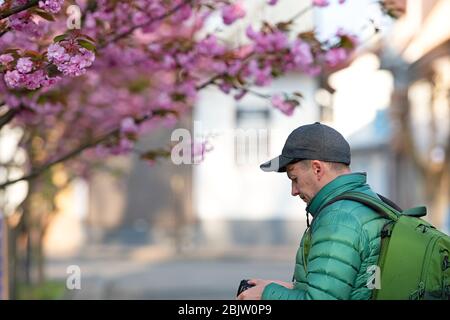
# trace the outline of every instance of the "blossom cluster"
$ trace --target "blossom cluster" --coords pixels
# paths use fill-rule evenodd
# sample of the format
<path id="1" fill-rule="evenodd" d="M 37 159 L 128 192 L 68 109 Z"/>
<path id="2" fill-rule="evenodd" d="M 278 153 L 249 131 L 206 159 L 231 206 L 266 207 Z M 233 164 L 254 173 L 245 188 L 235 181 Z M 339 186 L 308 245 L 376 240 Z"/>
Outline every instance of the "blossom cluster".
<path id="1" fill-rule="evenodd" d="M 52 44 L 48 47 L 47 54 L 48 61 L 56 65 L 57 69 L 65 75 L 72 77 L 79 76 L 85 73 L 87 68 L 91 66 L 95 59 L 95 55 L 92 51 L 82 47 L 72 41 L 62 42 Z"/>
<path id="2" fill-rule="evenodd" d="M 39 1 L 38 5 L 40 6 L 38 7 L 50 13 L 56 14 L 57 13 L 61 10 L 62 5 L 64 2 L 64 0 L 46 0 L 42 1 Z"/>
<path id="3" fill-rule="evenodd" d="M 5 72 L 4 79 L 7 86 L 12 89 L 20 88 L 24 87 L 30 90 L 35 90 L 43 86 L 49 86 L 55 83 L 60 78 L 56 77 L 50 77 L 41 69 L 36 69 L 35 65 L 30 57 L 21 57 L 16 60 L 14 58 L 11 54 L 0 55 L 0 63 L 7 71 Z"/>

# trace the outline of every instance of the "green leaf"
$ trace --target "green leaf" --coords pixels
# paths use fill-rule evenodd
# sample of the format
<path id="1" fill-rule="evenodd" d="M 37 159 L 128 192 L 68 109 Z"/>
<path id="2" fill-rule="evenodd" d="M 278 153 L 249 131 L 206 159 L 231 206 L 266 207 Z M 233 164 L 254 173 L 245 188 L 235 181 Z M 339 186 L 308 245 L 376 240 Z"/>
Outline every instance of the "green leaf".
<path id="1" fill-rule="evenodd" d="M 170 97 L 171 97 L 173 101 L 180 102 L 185 101 L 186 97 L 187 96 L 183 93 L 175 92 L 170 95 Z"/>
<path id="2" fill-rule="evenodd" d="M 317 41 L 316 39 L 315 32 L 313 31 L 308 31 L 304 32 L 298 33 L 297 37 L 300 39 L 307 41 Z"/>
<path id="3" fill-rule="evenodd" d="M 25 57 L 26 56 L 37 58 L 42 58 L 42 56 L 39 52 L 31 50 L 26 50 L 24 53 Z"/>
<path id="4" fill-rule="evenodd" d="M 43 95 L 39 96 L 37 100 L 37 104 L 42 104 L 46 102 L 47 102 L 48 98 L 46 97 L 48 96 Z"/>
<path id="5" fill-rule="evenodd" d="M 300 104 L 301 103 L 297 100 L 291 99 L 285 101 L 295 107 L 299 106 Z"/>
<path id="6" fill-rule="evenodd" d="M 19 49 L 8 49 L 1 53 L 0 51 L 0 54 L 10 54 L 14 57 L 13 58 L 17 59 L 21 57 L 21 55 L 19 53 Z"/>
<path id="7" fill-rule="evenodd" d="M 346 36 L 342 36 L 341 38 L 339 47 L 350 49 L 352 49 L 354 48 L 354 44 L 350 38 Z"/>
<path id="8" fill-rule="evenodd" d="M 79 38 L 84 38 L 88 40 L 93 43 L 97 42 L 96 41 L 96 40 L 89 36 L 85 34 L 81 34 L 80 33 Z"/>
<path id="9" fill-rule="evenodd" d="M 165 116 L 169 114 L 174 114 L 172 115 L 178 116 L 178 112 L 176 110 L 164 109 L 157 109 L 153 111 L 153 115 L 158 116 Z"/>
<path id="10" fill-rule="evenodd" d="M 95 51 L 96 48 L 94 44 L 86 40 L 82 39 L 77 39 L 78 44 L 82 47 L 87 49 L 91 51 Z"/>
<path id="11" fill-rule="evenodd" d="M 273 68 L 271 73 L 274 78 L 276 78 L 282 75 L 283 74 L 282 70 L 281 70 L 278 68 L 275 67 Z"/>
<path id="12" fill-rule="evenodd" d="M 15 48 L 11 48 L 13 49 L 8 49 L 3 52 L 5 53 L 16 53 L 21 49 Z"/>
<path id="13" fill-rule="evenodd" d="M 169 150 L 161 149 L 154 149 L 156 150 L 151 150 L 143 153 L 143 154 L 140 155 L 140 158 L 146 160 L 155 160 L 158 158 L 166 158 L 170 157 L 171 153 Z"/>
<path id="14" fill-rule="evenodd" d="M 241 77 L 241 74 L 238 74 L 236 77 L 236 79 L 239 85 L 243 86 L 247 85 L 246 84 L 245 80 Z"/>
<path id="15" fill-rule="evenodd" d="M 274 30 L 272 26 L 269 22 L 265 21 L 263 21 L 263 24 L 262 31 L 266 33 L 270 33 L 274 32 Z"/>
<path id="16" fill-rule="evenodd" d="M 149 79 L 141 78 L 134 81 L 131 81 L 131 82 L 128 86 L 129 91 L 133 93 L 140 93 L 144 91 L 148 88 L 150 84 L 150 80 Z"/>
<path id="17" fill-rule="evenodd" d="M 43 10 L 39 9 L 35 9 L 34 12 L 34 13 L 38 15 L 44 19 L 50 21 L 55 21 L 55 19 L 52 14 L 49 13 Z"/>
<path id="18" fill-rule="evenodd" d="M 46 67 L 47 71 L 47 74 L 51 77 L 57 76 L 61 74 L 61 73 L 57 68 L 55 65 L 51 64 L 50 64 Z"/>
<path id="19" fill-rule="evenodd" d="M 59 42 L 65 39 L 66 39 L 67 35 L 68 37 L 67 33 L 66 33 L 59 35 L 55 37 L 54 37 L 53 41 L 55 42 Z"/>
<path id="20" fill-rule="evenodd" d="M 277 29 L 281 30 L 279 31 L 283 31 L 285 32 L 290 31 L 290 27 L 292 23 L 290 22 L 280 22 L 276 24 Z"/>
<path id="21" fill-rule="evenodd" d="M 299 92 L 293 92 L 293 95 L 299 97 L 300 98 L 304 98 L 303 94 L 302 94 Z"/>

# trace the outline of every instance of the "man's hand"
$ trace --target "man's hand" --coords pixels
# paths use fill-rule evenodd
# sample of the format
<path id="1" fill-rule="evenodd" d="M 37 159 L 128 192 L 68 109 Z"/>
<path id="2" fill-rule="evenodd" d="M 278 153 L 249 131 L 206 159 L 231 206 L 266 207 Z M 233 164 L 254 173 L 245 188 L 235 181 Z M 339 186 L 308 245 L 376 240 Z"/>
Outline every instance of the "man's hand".
<path id="1" fill-rule="evenodd" d="M 248 280 L 248 283 L 254 285 L 254 287 L 252 287 L 242 292 L 237 298 L 239 300 L 261 300 L 262 293 L 266 285 L 267 285 L 272 282 L 271 281 L 259 279 L 252 279 Z"/>
<path id="2" fill-rule="evenodd" d="M 271 280 L 255 279 L 251 279 L 247 282 L 255 286 L 242 292 L 237 298 L 239 300 L 261 300 L 262 293 L 267 285 L 271 283 L 276 283 L 286 287 L 287 288 L 292 289 L 294 284 L 277 280 Z"/>

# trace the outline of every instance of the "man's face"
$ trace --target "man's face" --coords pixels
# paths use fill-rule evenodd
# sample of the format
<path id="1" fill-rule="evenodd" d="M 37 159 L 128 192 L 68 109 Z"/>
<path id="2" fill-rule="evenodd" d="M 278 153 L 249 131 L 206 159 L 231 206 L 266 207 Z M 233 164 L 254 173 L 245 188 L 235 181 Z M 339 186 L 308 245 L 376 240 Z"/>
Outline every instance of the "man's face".
<path id="1" fill-rule="evenodd" d="M 306 166 L 305 163 L 296 162 L 287 166 L 287 173 L 288 177 L 291 181 L 291 192 L 292 196 L 299 196 L 305 203 L 309 204 L 312 199 L 315 195 L 317 191 L 317 182 L 311 166 Z"/>

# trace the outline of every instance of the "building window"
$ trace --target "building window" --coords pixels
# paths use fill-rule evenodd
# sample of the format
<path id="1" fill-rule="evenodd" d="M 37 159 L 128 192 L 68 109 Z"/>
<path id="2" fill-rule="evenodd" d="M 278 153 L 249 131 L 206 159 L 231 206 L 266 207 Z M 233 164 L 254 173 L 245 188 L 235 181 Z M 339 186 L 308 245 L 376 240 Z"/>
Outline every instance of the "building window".
<path id="1" fill-rule="evenodd" d="M 237 166 L 254 166 L 267 158 L 270 148 L 269 129 L 271 113 L 268 107 L 259 107 L 237 106 L 235 117 L 235 133 L 234 140 L 235 162 Z"/>

